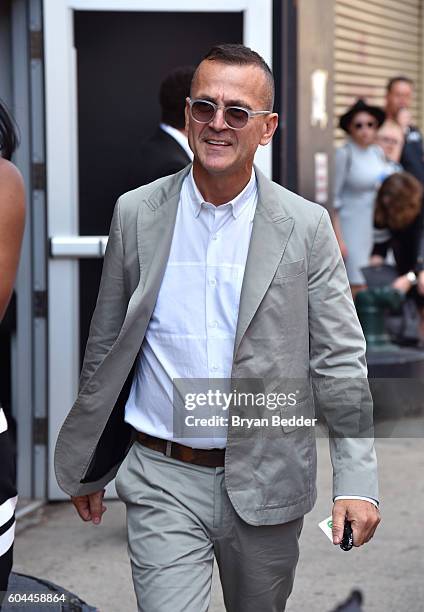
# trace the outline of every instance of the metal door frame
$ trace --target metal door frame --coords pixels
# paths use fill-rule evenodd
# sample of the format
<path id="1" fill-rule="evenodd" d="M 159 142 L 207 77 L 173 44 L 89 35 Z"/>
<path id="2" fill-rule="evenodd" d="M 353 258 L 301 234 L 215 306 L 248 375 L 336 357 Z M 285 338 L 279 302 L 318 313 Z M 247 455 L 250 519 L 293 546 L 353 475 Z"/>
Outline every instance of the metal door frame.
<path id="1" fill-rule="evenodd" d="M 207 0 L 113 0 L 44 0 L 44 26 L 46 101 L 47 181 L 48 207 L 48 235 L 56 246 L 62 239 L 62 257 L 51 257 L 49 261 L 49 430 L 50 450 L 48 499 L 62 499 L 63 493 L 59 490 L 53 471 L 53 453 L 59 427 L 75 399 L 79 374 L 79 297 L 78 276 L 78 154 L 77 131 L 77 90 L 76 53 L 73 43 L 73 16 L 74 10 L 174 12 L 243 12 L 244 42 L 259 52 L 271 66 L 272 60 L 272 0 L 215 0 L 214 4 Z M 267 175 L 271 177 L 271 146 L 261 148 L 255 161 Z M 63 242 L 68 243 L 71 252 L 67 254 L 63 247 Z M 73 244 L 77 248 L 72 257 Z"/>

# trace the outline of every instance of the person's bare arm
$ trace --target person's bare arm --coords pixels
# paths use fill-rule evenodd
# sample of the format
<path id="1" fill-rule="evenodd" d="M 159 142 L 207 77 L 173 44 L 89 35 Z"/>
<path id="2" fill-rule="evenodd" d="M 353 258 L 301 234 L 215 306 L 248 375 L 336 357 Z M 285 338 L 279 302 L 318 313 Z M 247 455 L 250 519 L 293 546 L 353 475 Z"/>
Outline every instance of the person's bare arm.
<path id="1" fill-rule="evenodd" d="M 380 255 L 371 254 L 369 261 L 369 265 L 372 266 L 379 266 L 384 264 L 384 258 Z"/>
<path id="2" fill-rule="evenodd" d="M 18 169 L 10 162 L 0 158 L 0 322 L 3 317 L 10 299 L 18 266 L 25 221 L 25 206 L 24 185 L 22 177 Z"/>

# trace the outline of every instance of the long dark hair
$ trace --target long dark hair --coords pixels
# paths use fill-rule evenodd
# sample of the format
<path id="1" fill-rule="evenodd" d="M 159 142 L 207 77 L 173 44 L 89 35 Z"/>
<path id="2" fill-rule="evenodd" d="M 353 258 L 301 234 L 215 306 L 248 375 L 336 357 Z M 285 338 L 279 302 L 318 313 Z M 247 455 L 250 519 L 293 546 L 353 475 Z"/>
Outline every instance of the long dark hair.
<path id="1" fill-rule="evenodd" d="M 0 149 L 1 157 L 10 160 L 12 155 L 19 143 L 17 127 L 12 117 L 3 102 L 0 99 Z"/>

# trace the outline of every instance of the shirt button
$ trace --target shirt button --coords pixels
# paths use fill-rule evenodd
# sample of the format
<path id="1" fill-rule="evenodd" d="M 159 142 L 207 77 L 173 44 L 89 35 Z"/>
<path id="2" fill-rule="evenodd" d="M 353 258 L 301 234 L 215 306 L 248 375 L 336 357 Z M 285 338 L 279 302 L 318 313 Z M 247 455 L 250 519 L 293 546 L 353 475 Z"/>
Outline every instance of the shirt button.
<path id="1" fill-rule="evenodd" d="M 216 371 L 218 370 L 218 366 L 216 365 L 212 365 L 211 369 L 212 371 Z"/>
<path id="2" fill-rule="evenodd" d="M 217 234 L 213 234 L 215 235 L 212 235 L 212 240 L 216 241 L 218 239 L 218 235 Z"/>
<path id="3" fill-rule="evenodd" d="M 217 283 L 215 278 L 210 278 L 209 280 L 209 284 L 211 287 L 215 287 Z"/>
<path id="4" fill-rule="evenodd" d="M 219 327 L 218 326 L 218 321 L 214 320 L 210 322 L 209 326 L 213 328 Z"/>

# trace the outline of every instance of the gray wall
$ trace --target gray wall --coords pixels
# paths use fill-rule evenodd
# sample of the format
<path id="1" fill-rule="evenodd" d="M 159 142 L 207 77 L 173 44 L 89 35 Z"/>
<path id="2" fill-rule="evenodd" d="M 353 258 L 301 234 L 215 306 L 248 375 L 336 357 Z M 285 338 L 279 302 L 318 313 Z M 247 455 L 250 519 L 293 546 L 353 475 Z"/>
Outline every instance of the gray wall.
<path id="1" fill-rule="evenodd" d="M 12 85 L 11 62 L 11 40 L 10 33 L 11 29 L 10 16 L 10 0 L 1 0 L 0 5 L 0 97 L 10 108 L 12 101 Z"/>
<path id="2" fill-rule="evenodd" d="M 315 153 L 319 152 L 328 153 L 329 184 L 329 201 L 324 205 L 328 207 L 331 200 L 331 192 L 330 188 L 333 160 L 333 56 L 334 24 L 334 0 L 298 0 L 298 192 L 308 199 L 315 200 Z M 328 74 L 327 91 L 326 90 L 328 123 L 325 128 L 311 125 L 312 92 L 311 81 L 312 74 L 317 69 L 326 70 Z"/>

